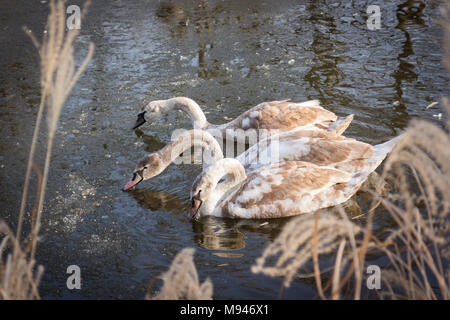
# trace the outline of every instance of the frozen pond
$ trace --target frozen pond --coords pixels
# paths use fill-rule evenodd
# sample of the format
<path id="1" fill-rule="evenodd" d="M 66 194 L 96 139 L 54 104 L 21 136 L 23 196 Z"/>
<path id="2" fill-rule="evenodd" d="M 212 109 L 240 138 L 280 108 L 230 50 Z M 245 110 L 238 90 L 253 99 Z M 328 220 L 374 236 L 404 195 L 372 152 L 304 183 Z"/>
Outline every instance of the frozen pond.
<path id="1" fill-rule="evenodd" d="M 251 273 L 250 267 L 289 219 L 274 220 L 262 226 L 263 221 L 237 221 L 210 218 L 192 222 L 187 219 L 190 185 L 202 168 L 197 165 L 171 165 L 164 173 L 129 192 L 121 191 L 138 160 L 148 152 L 159 150 L 170 141 L 171 133 L 175 128 L 191 128 L 187 115 L 174 113 L 150 126 L 146 125 L 134 131 L 130 129 L 139 108 L 149 101 L 186 95 L 200 103 L 211 123 L 225 123 L 262 101 L 289 99 L 300 101 L 319 98 L 323 106 L 341 116 L 353 113 L 355 118 L 345 135 L 370 143 L 398 134 L 414 116 L 438 122 L 434 115 L 442 111 L 424 108 L 448 92 L 449 76 L 442 65 L 441 29 L 433 22 L 439 15 L 439 1 L 386 1 L 381 5 L 382 29 L 371 31 L 366 26 L 368 1 L 186 1 L 131 1 L 93 1 L 81 29 L 77 53 L 85 55 L 89 40 L 95 44 L 95 55 L 65 104 L 56 138 L 45 206 L 41 242 L 38 246 L 38 261 L 46 268 L 40 289 L 42 298 L 112 298 L 143 299 L 149 281 L 167 269 L 176 254 L 184 247 L 196 247 L 195 261 L 201 280 L 210 276 L 214 285 L 214 299 L 276 299 L 282 280 Z M 42 34 L 48 11 L 48 3 L 8 0 L 0 2 L 0 57 L 0 217 L 15 227 L 29 148 L 40 96 L 38 54 L 21 29 L 25 24 L 37 34 Z M 282 294 L 285 299 L 311 298 L 315 296 L 314 281 L 298 279 Z M 66 287 L 66 267 L 72 264 L 81 266 L 82 290 L 69 291 Z M 378 230 L 390 227 L 381 211 L 376 220 Z M 36 161 L 42 164 L 44 141 L 42 137 Z M 363 195 L 357 199 L 363 208 L 367 200 Z"/>

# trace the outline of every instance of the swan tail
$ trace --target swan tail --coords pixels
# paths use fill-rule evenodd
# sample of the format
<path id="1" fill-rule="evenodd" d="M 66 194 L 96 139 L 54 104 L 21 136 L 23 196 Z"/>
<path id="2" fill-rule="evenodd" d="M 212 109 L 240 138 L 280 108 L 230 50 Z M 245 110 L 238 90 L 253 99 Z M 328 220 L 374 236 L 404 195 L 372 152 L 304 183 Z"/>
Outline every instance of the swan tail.
<path id="1" fill-rule="evenodd" d="M 354 115 L 352 114 L 344 118 L 339 118 L 328 127 L 328 131 L 333 132 L 338 136 L 342 135 L 343 133 L 348 127 L 352 121 L 354 117 Z"/>
<path id="2" fill-rule="evenodd" d="M 374 152 L 372 156 L 367 161 L 369 165 L 370 169 L 369 168 L 369 173 L 375 170 L 381 163 L 386 157 L 394 148 L 401 139 L 403 138 L 404 134 L 400 134 L 400 135 L 392 139 L 380 144 L 375 145 L 373 148 Z"/>
<path id="3" fill-rule="evenodd" d="M 393 150 L 393 149 L 402 138 L 403 138 L 404 134 L 405 133 L 403 133 L 396 137 L 395 137 L 392 139 L 380 144 L 374 146 L 375 153 L 379 153 L 380 155 L 384 155 L 383 159 L 387 154 Z"/>
<path id="4" fill-rule="evenodd" d="M 403 134 L 402 134 L 388 141 L 374 146 L 373 149 L 373 155 L 369 158 L 364 160 L 365 164 L 357 170 L 353 172 L 351 178 L 347 184 L 347 189 L 352 191 L 348 194 L 351 194 L 357 191 L 368 178 L 371 173 L 374 172 L 386 157 L 388 153 L 392 151 L 398 142 L 403 138 Z M 367 186 L 368 186 L 370 190 L 370 182 Z M 363 189 L 367 191 L 367 187 Z"/>
<path id="5" fill-rule="evenodd" d="M 297 107 L 318 107 L 323 109 L 319 100 L 309 100 L 307 101 L 295 103 Z"/>

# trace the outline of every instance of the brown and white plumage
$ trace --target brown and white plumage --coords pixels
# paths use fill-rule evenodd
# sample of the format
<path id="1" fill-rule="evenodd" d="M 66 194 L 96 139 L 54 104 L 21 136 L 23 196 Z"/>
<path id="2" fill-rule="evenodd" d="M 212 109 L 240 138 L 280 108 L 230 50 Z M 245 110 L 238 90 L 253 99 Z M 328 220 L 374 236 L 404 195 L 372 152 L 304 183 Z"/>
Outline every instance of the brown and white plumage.
<path id="1" fill-rule="evenodd" d="M 236 140 L 253 131 L 258 133 L 263 130 L 265 134 L 270 135 L 295 129 L 305 129 L 316 132 L 327 131 L 334 131 L 339 135 L 343 133 L 350 123 L 352 118 L 339 119 L 334 113 L 323 108 L 318 100 L 312 100 L 300 103 L 291 102 L 287 100 L 266 102 L 261 103 L 245 112 L 230 122 L 220 125 L 214 125 L 209 123 L 206 118 L 200 107 L 194 100 L 184 97 L 177 97 L 166 100 L 161 100 L 153 101 L 142 108 L 139 114 L 134 129 L 147 122 L 151 122 L 163 115 L 175 110 L 182 110 L 190 115 L 194 129 L 203 129 L 209 131 L 213 136 L 223 138 L 232 136 Z"/>
<path id="2" fill-rule="evenodd" d="M 321 134 L 308 137 L 303 130 L 296 130 L 271 136 L 248 149 L 247 151 L 236 158 L 245 168 L 248 173 L 262 167 L 275 163 L 287 161 L 302 161 L 311 163 L 322 166 L 327 166 L 348 161 L 369 158 L 373 153 L 373 147 L 369 144 L 350 138 L 339 136 L 338 137 Z"/>
<path id="3" fill-rule="evenodd" d="M 209 215 L 236 218 L 272 218 L 290 216 L 313 211 L 345 202 L 358 190 L 369 174 L 375 170 L 395 145 L 400 136 L 385 143 L 374 146 L 370 156 L 363 159 L 355 159 L 332 164 L 328 166 L 319 166 L 311 163 L 300 161 L 288 161 L 275 164 L 255 170 L 247 175 L 241 163 L 235 159 L 226 158 L 219 161 L 205 170 L 195 181 L 191 190 L 191 197 L 192 203 L 191 216 Z M 219 180 L 226 175 L 228 180 L 219 184 Z"/>

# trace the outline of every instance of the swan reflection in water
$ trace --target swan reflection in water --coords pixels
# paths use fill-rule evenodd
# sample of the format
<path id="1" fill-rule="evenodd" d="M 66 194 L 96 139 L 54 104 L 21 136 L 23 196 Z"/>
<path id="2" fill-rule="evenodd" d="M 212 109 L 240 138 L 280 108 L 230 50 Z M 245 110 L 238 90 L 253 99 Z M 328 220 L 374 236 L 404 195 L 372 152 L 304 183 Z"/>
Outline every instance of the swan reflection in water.
<path id="1" fill-rule="evenodd" d="M 150 189 L 134 189 L 129 192 L 137 201 L 141 207 L 155 211 L 161 211 L 170 213 L 179 216 L 186 216 L 186 223 L 192 223 L 193 238 L 199 247 L 212 251 L 211 254 L 221 257 L 228 258 L 240 258 L 244 256 L 245 252 L 246 242 L 248 237 L 262 237 L 272 241 L 276 238 L 286 224 L 295 217 L 291 217 L 272 219 L 239 219 L 219 218 L 212 216 L 205 216 L 198 220 L 189 221 L 187 215 L 189 208 L 189 200 L 186 198 L 181 198 L 176 194 Z M 360 194 L 363 192 L 358 192 L 358 197 L 356 197 L 354 196 L 342 205 L 350 218 L 360 216 L 362 211 L 358 204 L 359 201 L 364 211 L 370 205 L 368 197 Z M 339 214 L 336 208 L 332 207 L 320 211 L 330 213 Z"/>
<path id="2" fill-rule="evenodd" d="M 182 213 L 187 212 L 188 204 L 187 206 L 188 200 L 179 198 L 176 194 L 172 194 L 164 191 L 160 191 L 151 189 L 138 189 L 136 188 L 129 191 L 129 192 L 136 200 L 142 208 L 149 209 L 153 211 L 157 211 L 170 212 L 178 215 Z"/>
<path id="3" fill-rule="evenodd" d="M 217 256 L 228 258 L 239 258 L 243 256 L 245 252 L 239 251 L 246 247 L 247 234 L 259 234 L 266 238 L 273 240 L 278 234 L 286 223 L 290 220 L 289 218 L 277 219 L 262 219 L 258 220 L 219 218 L 211 216 L 206 216 L 198 220 L 192 220 L 192 226 L 196 243 L 201 247 L 210 250 L 214 250 L 213 254 Z"/>
<path id="4" fill-rule="evenodd" d="M 179 216 L 186 216 L 186 223 L 192 223 L 193 237 L 194 241 L 202 248 L 211 250 L 213 255 L 229 258 L 238 258 L 243 256 L 244 252 L 239 250 L 246 248 L 246 242 L 247 234 L 258 234 L 273 241 L 276 237 L 283 227 L 290 220 L 289 218 L 275 219 L 265 219 L 255 220 L 218 218 L 210 216 L 205 217 L 199 220 L 195 220 L 189 221 L 187 214 L 190 208 L 188 199 L 179 197 L 178 195 L 162 191 L 151 189 L 139 189 L 135 188 L 129 192 L 136 200 L 142 208 L 170 213 Z"/>
<path id="5" fill-rule="evenodd" d="M 272 219 L 240 219 L 220 218 L 212 216 L 205 216 L 198 220 L 192 220 L 192 226 L 195 242 L 202 248 L 215 251 L 211 253 L 219 257 L 230 258 L 239 258 L 244 256 L 245 251 L 241 250 L 246 247 L 247 236 L 253 237 L 258 236 L 274 241 L 284 227 L 291 219 L 295 219 L 296 216 Z M 349 216 L 349 218 L 361 216 L 362 211 L 356 200 L 355 195 L 342 205 Z M 339 211 L 335 207 L 323 209 L 320 211 L 339 215 Z"/>

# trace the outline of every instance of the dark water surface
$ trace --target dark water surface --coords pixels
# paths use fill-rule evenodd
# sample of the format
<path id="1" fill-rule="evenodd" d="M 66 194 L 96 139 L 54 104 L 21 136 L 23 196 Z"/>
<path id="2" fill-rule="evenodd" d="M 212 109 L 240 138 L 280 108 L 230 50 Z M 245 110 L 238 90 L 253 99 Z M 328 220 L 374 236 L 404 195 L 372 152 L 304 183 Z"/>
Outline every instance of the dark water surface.
<path id="1" fill-rule="evenodd" d="M 382 30 L 369 31 L 366 25 L 366 9 L 373 1 L 92 1 L 78 41 L 77 60 L 85 55 L 89 40 L 95 44 L 95 55 L 65 104 L 56 138 L 47 194 L 38 260 L 46 269 L 40 288 L 42 298 L 143 298 L 149 281 L 167 269 L 176 254 L 184 247 L 196 247 L 195 261 L 201 280 L 209 276 L 214 284 L 214 297 L 219 299 L 276 298 L 282 279 L 251 274 L 250 267 L 289 219 L 274 220 L 260 227 L 262 221 L 233 221 L 213 218 L 191 223 L 186 217 L 190 184 L 202 168 L 192 165 L 171 165 L 163 174 L 127 193 L 121 191 L 136 163 L 147 152 L 158 150 L 170 140 L 172 129 L 191 127 L 188 117 L 182 114 L 172 114 L 151 126 L 146 125 L 135 131 L 130 130 L 138 108 L 149 101 L 177 96 L 188 96 L 199 102 L 211 123 L 224 123 L 262 101 L 289 99 L 296 101 L 319 98 L 325 107 L 341 116 L 353 113 L 356 118 L 345 134 L 372 144 L 400 132 L 414 116 L 439 122 L 435 115 L 443 111 L 424 108 L 448 92 L 449 77 L 442 65 L 441 31 L 434 21 L 439 15 L 439 1 L 381 1 Z M 5 0 L 0 3 L 0 184 L 0 216 L 15 228 L 31 137 L 40 96 L 38 54 L 21 29 L 25 24 L 38 35 L 43 33 L 49 5 L 40 1 L 21 1 Z M 316 296 L 313 281 L 297 279 L 283 294 L 285 299 L 310 298 Z M 82 290 L 71 291 L 66 288 L 66 267 L 72 264 L 81 266 Z M 391 225 L 381 211 L 376 219 L 380 232 Z M 36 161 L 42 165 L 45 139 L 45 125 Z M 363 196 L 357 200 L 363 206 L 365 201 Z"/>

